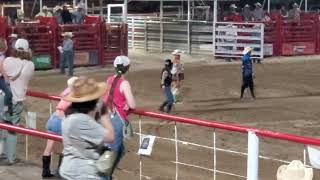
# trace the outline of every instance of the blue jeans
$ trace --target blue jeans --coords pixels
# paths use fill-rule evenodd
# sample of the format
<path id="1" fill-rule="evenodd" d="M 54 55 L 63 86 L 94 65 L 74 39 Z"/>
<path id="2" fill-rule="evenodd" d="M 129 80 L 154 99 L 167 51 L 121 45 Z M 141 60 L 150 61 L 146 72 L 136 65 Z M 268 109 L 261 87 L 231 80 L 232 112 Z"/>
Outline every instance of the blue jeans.
<path id="1" fill-rule="evenodd" d="M 64 74 L 65 72 L 65 67 L 67 63 L 68 69 L 68 74 L 69 76 L 73 76 L 74 60 L 74 52 L 72 51 L 65 51 L 61 54 L 60 61 L 60 72 Z"/>
<path id="2" fill-rule="evenodd" d="M 4 102 L 5 106 L 11 106 L 12 108 L 12 94 L 9 84 L 6 83 L 4 78 L 2 75 L 0 78 L 0 89 L 5 93 L 5 97 Z"/>
<path id="3" fill-rule="evenodd" d="M 165 111 L 164 108 L 167 107 L 167 111 L 165 112 L 170 113 L 174 102 L 174 98 L 172 93 L 171 88 L 170 86 L 166 86 L 164 90 L 164 94 L 166 99 L 162 104 L 160 107 L 160 111 Z"/>
<path id="4" fill-rule="evenodd" d="M 113 126 L 115 139 L 114 139 L 113 143 L 109 144 L 104 144 L 109 147 L 114 151 L 116 151 L 118 152 L 118 156 L 114 165 L 113 172 L 114 170 L 124 155 L 125 151 L 124 152 L 123 137 L 124 139 L 123 133 L 123 129 L 125 124 L 125 120 L 122 119 L 119 115 L 119 114 L 115 112 L 110 115 L 112 126 Z M 112 180 L 112 173 L 110 176 L 106 177 L 105 176 L 105 180 Z"/>

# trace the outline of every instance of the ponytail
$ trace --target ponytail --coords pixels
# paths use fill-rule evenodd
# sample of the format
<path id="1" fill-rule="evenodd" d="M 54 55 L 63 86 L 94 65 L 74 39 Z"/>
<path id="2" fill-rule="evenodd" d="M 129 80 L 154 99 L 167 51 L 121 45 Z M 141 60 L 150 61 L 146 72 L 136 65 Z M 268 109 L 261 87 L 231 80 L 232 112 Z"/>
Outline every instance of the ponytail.
<path id="1" fill-rule="evenodd" d="M 126 73 L 128 71 L 129 67 L 130 66 L 117 65 L 116 70 L 116 76 L 112 83 L 109 94 L 106 104 L 109 109 L 112 110 L 113 108 L 114 89 L 122 75 Z"/>

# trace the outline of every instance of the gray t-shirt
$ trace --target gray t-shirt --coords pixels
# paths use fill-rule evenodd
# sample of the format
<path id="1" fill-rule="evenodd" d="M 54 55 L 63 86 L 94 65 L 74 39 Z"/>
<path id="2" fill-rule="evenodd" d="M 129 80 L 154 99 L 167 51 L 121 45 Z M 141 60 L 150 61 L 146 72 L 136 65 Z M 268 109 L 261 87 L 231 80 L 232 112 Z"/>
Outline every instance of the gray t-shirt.
<path id="1" fill-rule="evenodd" d="M 70 115 L 63 121 L 62 126 L 62 131 L 64 150 L 63 149 L 64 156 L 62 164 L 60 170 L 61 175 L 66 179 L 99 179 L 99 176 L 95 167 L 95 161 L 99 158 L 99 154 L 96 150 L 98 146 L 102 144 L 107 131 L 98 123 L 94 119 L 87 115 L 78 113 Z"/>

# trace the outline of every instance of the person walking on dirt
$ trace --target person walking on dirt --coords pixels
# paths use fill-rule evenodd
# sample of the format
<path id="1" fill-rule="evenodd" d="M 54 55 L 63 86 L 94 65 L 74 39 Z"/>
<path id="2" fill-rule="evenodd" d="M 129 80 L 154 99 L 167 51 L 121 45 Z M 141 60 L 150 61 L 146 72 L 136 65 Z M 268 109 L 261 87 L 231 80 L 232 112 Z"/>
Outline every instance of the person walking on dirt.
<path id="1" fill-rule="evenodd" d="M 118 153 L 116 161 L 113 167 L 112 173 L 105 180 L 111 180 L 113 172 L 115 168 L 118 164 L 125 153 L 124 148 L 123 140 L 129 139 L 133 136 L 133 132 L 131 124 L 128 118 L 128 114 L 130 109 L 135 109 L 136 105 L 135 99 L 133 95 L 129 81 L 125 79 L 125 75 L 128 71 L 130 67 L 130 59 L 126 56 L 121 55 L 116 57 L 114 61 L 114 65 L 116 74 L 111 76 L 107 78 L 107 84 L 111 87 L 109 92 L 105 94 L 103 101 L 107 108 L 110 114 L 110 118 L 113 126 L 115 138 L 113 142 L 105 145 Z"/>
<path id="2" fill-rule="evenodd" d="M 34 74 L 35 67 L 32 61 L 32 55 L 31 51 L 29 47 L 29 42 L 24 39 L 18 39 L 15 44 L 15 48 L 11 57 L 7 57 L 2 64 L 3 70 L 7 76 L 9 81 L 10 86 L 13 95 L 12 100 L 13 107 L 12 108 L 12 113 L 6 112 L 4 114 L 4 122 L 10 124 L 15 125 L 19 125 L 22 118 L 22 114 L 24 109 L 24 102 L 26 99 L 26 94 L 28 87 L 29 82 Z M 17 163 L 16 157 L 16 153 L 17 137 L 16 133 L 11 131 L 5 131 L 5 137 L 4 150 L 5 160 L 1 162 L 1 165 L 12 165 Z"/>
<path id="3" fill-rule="evenodd" d="M 65 74 L 65 65 L 67 62 L 68 70 L 68 76 L 73 76 L 74 57 L 74 44 L 72 40 L 73 35 L 72 32 L 66 32 L 61 35 L 64 37 L 64 38 L 62 46 L 59 46 L 58 48 L 60 52 L 61 56 L 60 57 L 60 72 L 61 74 Z"/>
<path id="4" fill-rule="evenodd" d="M 65 112 L 70 105 L 72 103 L 64 100 L 62 98 L 56 107 L 56 111 L 52 114 L 47 122 L 46 127 L 48 132 L 53 133 L 60 135 L 61 135 L 61 127 L 62 121 L 65 117 Z M 53 153 L 54 141 L 49 139 L 48 138 L 46 147 L 43 153 L 42 160 L 43 163 L 42 178 L 49 178 L 54 177 L 50 170 L 51 157 L 52 151 Z M 78 79 L 78 77 L 71 77 L 67 82 L 68 87 L 61 93 L 61 97 L 67 96 L 71 91 L 72 83 L 73 85 L 74 81 Z M 59 160 L 58 165 L 57 174 L 59 174 L 59 167 L 61 163 L 63 157 L 62 152 L 59 156 Z"/>
<path id="5" fill-rule="evenodd" d="M 181 88 L 182 80 L 184 80 L 184 68 L 182 63 L 181 62 L 181 51 L 177 49 L 173 53 L 172 51 L 173 59 L 173 65 L 171 70 L 172 78 L 172 91 L 174 98 L 174 102 L 176 103 L 180 101 L 181 101 L 181 93 L 179 89 Z"/>
<path id="6" fill-rule="evenodd" d="M 171 71 L 173 64 L 170 59 L 166 59 L 165 62 L 164 68 L 162 69 L 161 78 L 161 87 L 163 91 L 166 98 L 166 99 L 162 104 L 159 109 L 160 111 L 164 112 L 165 107 L 167 107 L 167 108 L 166 112 L 169 113 L 171 112 L 174 101 L 174 98 L 171 89 L 172 80 L 172 76 Z"/>
<path id="7" fill-rule="evenodd" d="M 252 61 L 251 56 L 252 48 L 248 47 L 246 47 L 243 52 L 242 65 L 242 81 L 241 94 L 240 98 L 243 99 L 244 90 L 249 87 L 250 89 L 251 95 L 253 99 L 255 99 L 254 86 L 253 78 L 254 76 Z"/>

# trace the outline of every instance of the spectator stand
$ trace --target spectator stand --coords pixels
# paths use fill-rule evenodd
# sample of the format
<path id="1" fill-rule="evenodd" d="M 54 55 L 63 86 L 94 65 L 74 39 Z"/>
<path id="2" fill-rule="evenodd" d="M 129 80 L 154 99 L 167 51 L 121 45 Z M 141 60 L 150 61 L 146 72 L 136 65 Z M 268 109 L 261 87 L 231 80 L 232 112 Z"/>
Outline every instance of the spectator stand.
<path id="1" fill-rule="evenodd" d="M 8 35 L 13 34 L 17 34 L 19 38 L 24 38 L 28 40 L 33 53 L 33 61 L 37 69 L 48 69 L 52 68 L 53 62 L 55 58 L 55 53 L 56 49 L 54 41 L 54 33 L 53 24 L 47 23 L 43 23 L 46 21 L 32 21 L 26 22 L 17 23 L 16 26 L 8 26 Z M 8 42 L 9 47 L 12 47 L 12 40 L 8 38 Z"/>
<path id="2" fill-rule="evenodd" d="M 214 56 L 218 57 L 235 58 L 239 58 L 243 56 L 242 52 L 245 47 L 249 46 L 253 48 L 252 57 L 258 59 L 263 59 L 264 55 L 264 24 L 260 23 L 246 23 L 224 22 L 217 22 L 216 25 L 215 38 L 216 42 L 215 43 L 215 47 Z"/>

